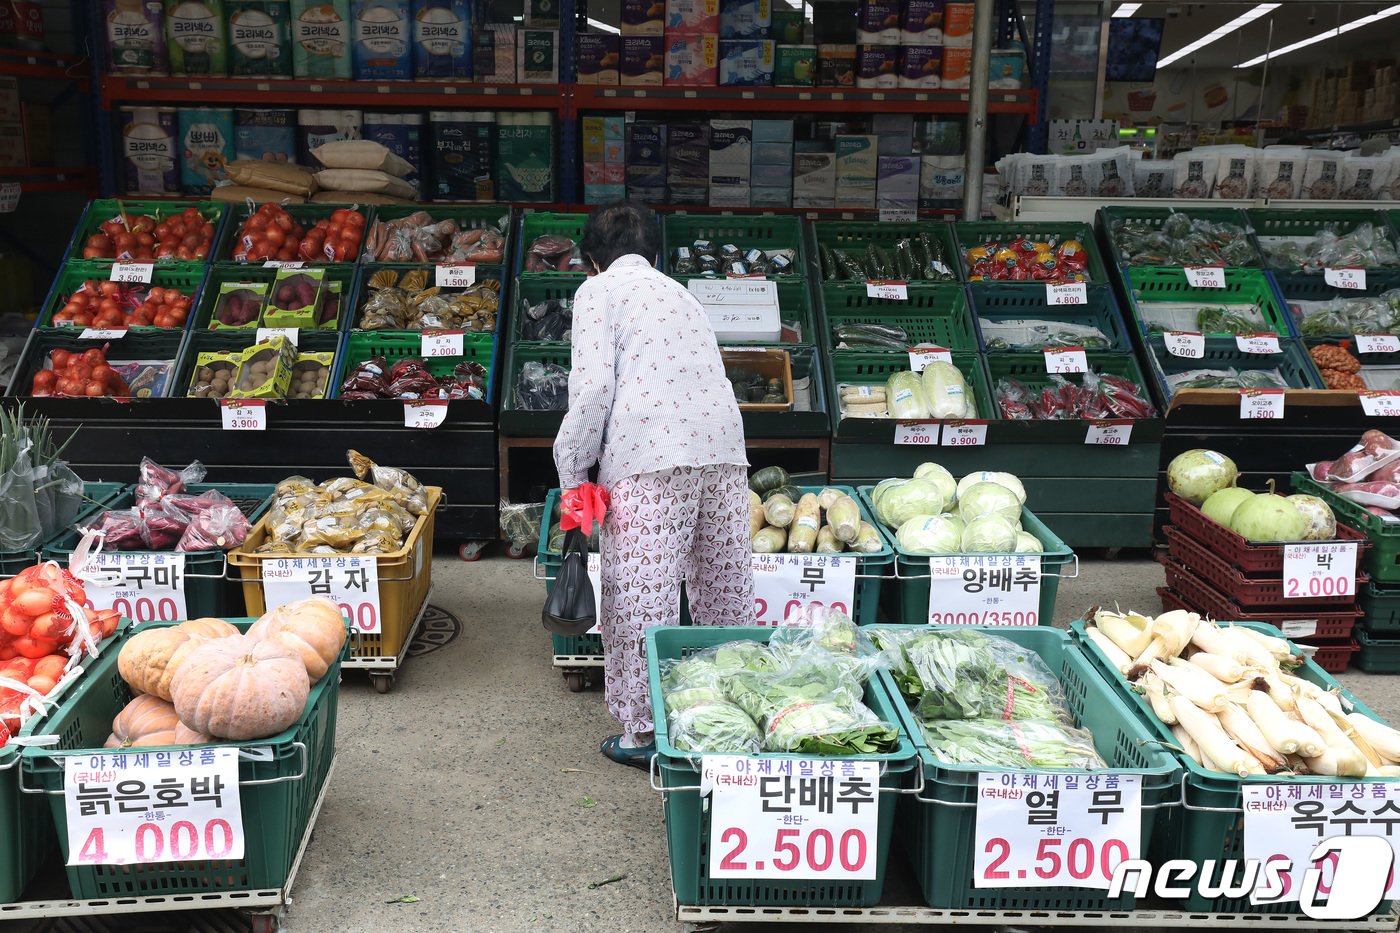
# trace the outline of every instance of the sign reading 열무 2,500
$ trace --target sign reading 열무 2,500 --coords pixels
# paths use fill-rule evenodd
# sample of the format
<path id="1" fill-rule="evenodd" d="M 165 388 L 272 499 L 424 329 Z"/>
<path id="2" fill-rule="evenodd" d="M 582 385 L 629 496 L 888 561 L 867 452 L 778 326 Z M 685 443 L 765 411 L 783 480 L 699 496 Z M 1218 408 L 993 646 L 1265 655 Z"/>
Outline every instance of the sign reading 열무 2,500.
<path id="1" fill-rule="evenodd" d="M 261 562 L 266 606 L 273 607 L 315 596 L 328 598 L 337 604 L 355 632 L 373 634 L 382 631 L 377 557 L 371 556 L 346 555 L 333 557 L 287 558 L 266 558 Z"/>

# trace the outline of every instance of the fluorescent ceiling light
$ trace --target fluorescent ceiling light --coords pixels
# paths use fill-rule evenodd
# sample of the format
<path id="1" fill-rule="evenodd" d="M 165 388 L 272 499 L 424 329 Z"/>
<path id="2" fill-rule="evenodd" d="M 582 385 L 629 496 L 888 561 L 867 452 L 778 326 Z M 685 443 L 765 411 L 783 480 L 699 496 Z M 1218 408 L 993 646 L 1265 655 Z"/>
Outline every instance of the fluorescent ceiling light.
<path id="1" fill-rule="evenodd" d="M 1125 18 L 1132 17 L 1135 13 L 1142 5 L 1141 3 L 1123 3 L 1112 13 L 1112 18 Z"/>
<path id="2" fill-rule="evenodd" d="M 620 32 L 619 28 L 607 24 L 590 17 L 586 20 L 591 27 L 606 33 L 619 34 Z"/>
<path id="3" fill-rule="evenodd" d="M 1400 13 L 1400 3 L 1383 9 L 1376 13 L 1358 19 L 1292 44 L 1269 52 L 1235 66 L 1236 69 L 1248 68 L 1322 41 L 1371 24 Z"/>
<path id="4" fill-rule="evenodd" d="M 1171 55 L 1159 60 L 1156 66 L 1159 70 L 1238 30 L 1249 23 L 1279 7 L 1282 3 L 1262 3 L 1242 15 L 1189 44 Z"/>

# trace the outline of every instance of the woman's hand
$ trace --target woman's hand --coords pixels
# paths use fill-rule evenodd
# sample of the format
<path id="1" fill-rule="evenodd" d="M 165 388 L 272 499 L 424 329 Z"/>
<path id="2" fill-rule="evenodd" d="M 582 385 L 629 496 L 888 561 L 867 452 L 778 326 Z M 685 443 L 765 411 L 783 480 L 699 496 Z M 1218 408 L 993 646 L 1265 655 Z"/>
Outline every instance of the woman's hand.
<path id="1" fill-rule="evenodd" d="M 561 530 L 567 531 L 580 527 L 587 534 L 592 534 L 594 523 L 602 526 L 610 503 L 610 496 L 604 488 L 594 483 L 586 482 L 577 487 L 563 490 L 561 494 Z"/>

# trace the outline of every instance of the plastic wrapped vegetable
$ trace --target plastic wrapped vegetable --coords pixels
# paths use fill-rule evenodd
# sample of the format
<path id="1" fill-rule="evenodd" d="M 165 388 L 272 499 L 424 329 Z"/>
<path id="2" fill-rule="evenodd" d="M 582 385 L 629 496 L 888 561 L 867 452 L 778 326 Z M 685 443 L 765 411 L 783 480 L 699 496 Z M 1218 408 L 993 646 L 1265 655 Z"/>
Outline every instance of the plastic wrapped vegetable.
<path id="1" fill-rule="evenodd" d="M 792 522 L 796 511 L 796 507 L 792 500 L 782 493 L 771 496 L 763 504 L 763 511 L 768 524 L 780 528 L 787 528 Z"/>
<path id="2" fill-rule="evenodd" d="M 836 538 L 846 544 L 853 544 L 859 535 L 861 523 L 859 507 L 855 501 L 845 494 L 838 494 L 826 511 L 826 520 Z"/>
<path id="3" fill-rule="evenodd" d="M 787 541 L 787 534 L 785 529 L 772 526 L 767 526 L 754 535 L 751 542 L 752 553 L 781 553 L 785 548 Z"/>
<path id="4" fill-rule="evenodd" d="M 899 734 L 897 726 L 882 721 L 858 701 L 847 706 L 829 702 L 795 703 L 774 713 L 768 720 L 764 749 L 775 752 L 792 752 L 810 755 L 878 754 L 893 750 L 899 743 Z"/>
<path id="5" fill-rule="evenodd" d="M 844 543 L 837 539 L 830 525 L 823 525 L 818 532 L 814 552 L 821 554 L 834 554 L 843 552 L 845 548 Z"/>
<path id="6" fill-rule="evenodd" d="M 226 550 L 239 546 L 245 540 L 250 527 L 246 517 L 235 505 L 214 505 L 194 515 L 175 548 L 179 551 Z"/>
<path id="7" fill-rule="evenodd" d="M 1086 730 L 1067 727 L 1053 722 L 1033 721 L 1011 723 L 984 719 L 967 721 L 924 721 L 921 725 L 930 752 L 941 761 L 957 765 L 978 765 L 1017 769 L 1066 768 L 1090 770 L 1105 769 L 1107 765 L 1095 749 L 1092 734 Z"/>
<path id="8" fill-rule="evenodd" d="M 143 457 L 140 463 L 138 481 L 134 490 L 135 503 L 140 506 L 158 502 L 166 496 L 182 492 L 190 484 L 202 482 L 207 472 L 199 461 L 195 461 L 183 470 L 176 472 L 161 466 L 149 458 Z"/>
<path id="9" fill-rule="evenodd" d="M 924 380 L 917 374 L 909 370 L 893 373 L 887 380 L 886 389 L 887 407 L 892 417 L 901 420 L 917 420 L 931 417 L 927 400 L 925 395 Z"/>
<path id="10" fill-rule="evenodd" d="M 867 522 L 862 521 L 855 541 L 850 544 L 850 550 L 860 553 L 876 553 L 883 550 L 885 546 L 877 530 Z"/>
<path id="11" fill-rule="evenodd" d="M 975 418 L 977 414 L 971 391 L 962 373 L 952 363 L 934 362 L 925 367 L 922 378 L 925 397 L 932 417 L 942 419 Z"/>
<path id="12" fill-rule="evenodd" d="M 527 361 L 522 368 L 515 391 L 516 404 L 522 411 L 563 411 L 568 409 L 568 393 L 569 371 L 556 364 Z"/>
<path id="13" fill-rule="evenodd" d="M 806 493 L 797 504 L 792 524 L 788 532 L 787 550 L 791 553 L 811 553 L 815 546 L 818 533 L 820 529 L 820 510 L 816 494 Z"/>
<path id="14" fill-rule="evenodd" d="M 671 743 L 677 750 L 694 753 L 755 754 L 762 749 L 762 735 L 757 725 L 739 706 L 722 701 L 690 706 L 676 711 L 669 720 L 669 735 Z"/>

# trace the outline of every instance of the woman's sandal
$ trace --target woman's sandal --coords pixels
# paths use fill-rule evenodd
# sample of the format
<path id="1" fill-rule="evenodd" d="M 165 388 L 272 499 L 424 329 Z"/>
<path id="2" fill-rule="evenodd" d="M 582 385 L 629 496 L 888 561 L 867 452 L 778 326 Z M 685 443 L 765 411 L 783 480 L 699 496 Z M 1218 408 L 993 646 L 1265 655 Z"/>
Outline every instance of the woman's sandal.
<path id="1" fill-rule="evenodd" d="M 622 735 L 616 735 L 607 738 L 601 743 L 600 750 L 606 757 L 615 762 L 637 768 L 644 771 L 649 770 L 651 761 L 656 753 L 656 746 L 654 741 L 644 746 L 636 747 L 625 747 L 621 745 Z"/>

